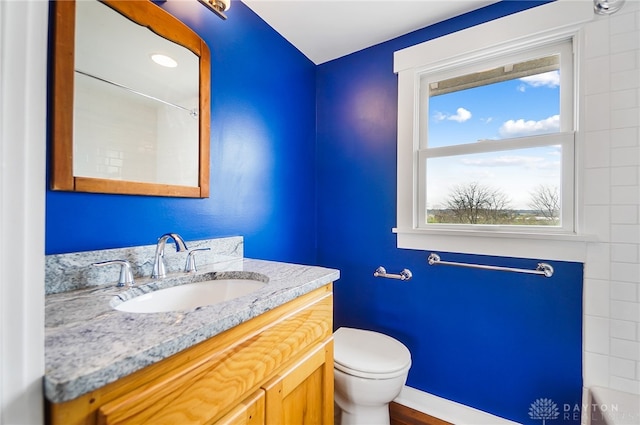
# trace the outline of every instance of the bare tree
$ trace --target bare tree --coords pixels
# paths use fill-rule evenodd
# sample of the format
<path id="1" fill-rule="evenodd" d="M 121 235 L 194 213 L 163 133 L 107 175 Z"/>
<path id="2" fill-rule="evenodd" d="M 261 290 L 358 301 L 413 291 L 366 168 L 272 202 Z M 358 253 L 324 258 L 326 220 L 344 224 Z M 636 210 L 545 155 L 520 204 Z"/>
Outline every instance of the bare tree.
<path id="1" fill-rule="evenodd" d="M 502 191 L 481 184 L 477 182 L 472 182 L 467 184 L 455 186 L 449 195 L 445 202 L 445 209 L 440 212 L 439 222 L 481 224 L 499 224 L 507 222 L 512 217 L 512 212 L 509 207 L 510 200 Z"/>
<path id="2" fill-rule="evenodd" d="M 531 202 L 529 206 L 531 209 L 536 211 L 536 213 L 553 223 L 556 223 L 559 219 L 560 204 L 559 203 L 559 194 L 558 187 L 541 184 L 542 185 L 537 186 L 531 194 Z"/>

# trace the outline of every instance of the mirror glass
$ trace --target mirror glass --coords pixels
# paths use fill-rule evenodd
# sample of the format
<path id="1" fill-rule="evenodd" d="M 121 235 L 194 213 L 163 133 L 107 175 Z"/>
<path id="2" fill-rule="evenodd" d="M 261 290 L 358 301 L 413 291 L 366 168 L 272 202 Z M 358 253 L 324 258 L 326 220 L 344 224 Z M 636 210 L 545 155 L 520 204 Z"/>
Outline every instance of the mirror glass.
<path id="1" fill-rule="evenodd" d="M 58 6 L 57 20 L 66 12 L 74 22 L 72 38 L 67 34 L 56 38 L 56 64 L 69 57 L 63 53 L 69 44 L 73 61 L 61 68 L 56 65 L 54 108 L 55 121 L 54 130 L 53 189 L 95 192 L 202 197 L 208 196 L 209 80 L 208 50 L 202 40 L 183 24 L 151 2 L 111 1 L 75 1 L 74 12 Z M 167 30 L 167 22 L 181 31 L 169 31 L 170 39 L 159 30 Z M 70 74 L 72 84 L 65 80 L 61 85 L 59 77 Z M 66 97 L 71 102 L 58 101 Z"/>
<path id="2" fill-rule="evenodd" d="M 74 141 L 73 172 L 77 176 L 196 186 L 198 181 L 198 137 L 199 59 L 194 53 L 153 33 L 146 28 L 136 25 L 109 7 L 97 1 L 79 1 L 76 7 L 74 102 Z M 152 55 L 163 55 L 169 66 L 156 63 Z"/>

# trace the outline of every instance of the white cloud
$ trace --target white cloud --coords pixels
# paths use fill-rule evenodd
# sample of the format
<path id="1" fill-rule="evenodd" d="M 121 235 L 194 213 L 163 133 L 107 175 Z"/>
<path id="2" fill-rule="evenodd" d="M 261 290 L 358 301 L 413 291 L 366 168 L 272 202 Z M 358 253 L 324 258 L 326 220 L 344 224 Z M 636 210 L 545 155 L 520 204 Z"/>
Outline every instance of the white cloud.
<path id="1" fill-rule="evenodd" d="M 469 111 L 464 108 L 460 107 L 459 109 L 458 107 L 457 111 L 456 115 L 454 115 L 450 116 L 446 119 L 455 121 L 461 123 L 466 121 L 470 119 L 472 115 L 470 111 Z"/>
<path id="2" fill-rule="evenodd" d="M 545 159 L 541 157 L 531 156 L 505 155 L 495 157 L 479 159 L 464 159 L 460 162 L 465 165 L 488 167 L 510 167 L 514 166 L 523 167 L 531 167 L 536 168 L 545 162 Z"/>
<path id="3" fill-rule="evenodd" d="M 433 119 L 436 121 L 442 121 L 446 119 L 447 117 L 446 115 L 441 112 L 437 111 L 433 116 Z"/>
<path id="4" fill-rule="evenodd" d="M 449 120 L 454 121 L 461 123 L 466 121 L 470 119 L 472 115 L 470 111 L 469 111 L 461 107 L 457 109 L 457 110 L 455 115 L 448 115 L 438 111 L 433 116 L 434 120 L 437 121 Z"/>
<path id="5" fill-rule="evenodd" d="M 559 71 L 555 70 L 544 73 L 521 78 L 519 80 L 525 83 L 530 86 L 535 87 L 549 87 L 551 88 L 558 87 L 560 83 Z M 522 85 L 517 89 L 520 91 L 524 91 L 524 87 Z"/>
<path id="6" fill-rule="evenodd" d="M 502 124 L 499 130 L 500 135 L 506 138 L 524 136 L 554 132 L 559 130 L 560 126 L 560 119 L 559 115 L 553 115 L 554 116 L 538 121 L 520 119 L 516 120 L 509 120 Z"/>

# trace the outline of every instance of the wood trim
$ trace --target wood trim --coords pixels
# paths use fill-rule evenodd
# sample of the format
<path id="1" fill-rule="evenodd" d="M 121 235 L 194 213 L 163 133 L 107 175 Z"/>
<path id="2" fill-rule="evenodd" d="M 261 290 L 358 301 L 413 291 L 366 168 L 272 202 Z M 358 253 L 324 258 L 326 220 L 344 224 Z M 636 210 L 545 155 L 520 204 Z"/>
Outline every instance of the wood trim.
<path id="1" fill-rule="evenodd" d="M 198 56 L 201 56 L 202 45 L 204 44 L 200 37 L 190 28 L 172 15 L 150 1 L 112 0 L 99 0 L 127 18 L 149 29 L 160 36 L 176 43 L 190 50 Z"/>
<path id="2" fill-rule="evenodd" d="M 53 82 L 51 90 L 52 127 L 51 162 L 51 189 L 56 190 L 74 190 L 72 163 L 73 147 L 73 112 L 74 62 L 75 16 L 75 1 L 62 1 L 53 2 L 54 13 L 53 50 Z"/>
<path id="3" fill-rule="evenodd" d="M 453 425 L 453 424 L 403 405 L 392 401 L 389 406 L 390 416 L 390 425 Z"/>
<path id="4" fill-rule="evenodd" d="M 113 193 L 135 195 L 165 196 L 182 197 L 200 197 L 200 188 L 196 187 L 171 185 L 113 180 L 83 177 L 73 177 L 75 191 L 97 193 Z"/>
<path id="5" fill-rule="evenodd" d="M 324 407 L 323 411 L 324 415 L 322 424 L 332 424 L 334 420 L 334 381 L 334 341 L 332 336 L 330 341 L 324 345 L 325 355 L 325 362 L 323 365 L 323 375 L 325 378 L 329 378 L 324 384 L 325 391 L 323 395 L 323 403 Z"/>
<path id="6" fill-rule="evenodd" d="M 200 198 L 208 198 L 210 194 L 210 135 L 211 121 L 210 100 L 211 94 L 210 81 L 211 77 L 210 66 L 210 52 L 208 47 L 205 42 L 201 39 L 200 56 L 200 102 L 199 107 L 200 111 L 199 130 L 200 134 L 199 159 L 199 176 Z"/>
<path id="7" fill-rule="evenodd" d="M 209 197 L 210 188 L 210 51 L 205 42 L 190 28 L 172 15 L 150 1 L 100 0 L 119 13 L 165 38 L 188 49 L 199 57 L 200 67 L 199 133 L 198 186 L 183 186 L 81 177 L 73 177 L 73 150 L 74 64 L 75 18 L 76 0 L 59 0 L 52 3 L 54 8 L 53 55 L 52 65 L 53 80 L 50 102 L 50 108 L 52 112 L 51 129 L 51 167 L 50 186 L 52 190 L 140 195 L 204 198 Z"/>

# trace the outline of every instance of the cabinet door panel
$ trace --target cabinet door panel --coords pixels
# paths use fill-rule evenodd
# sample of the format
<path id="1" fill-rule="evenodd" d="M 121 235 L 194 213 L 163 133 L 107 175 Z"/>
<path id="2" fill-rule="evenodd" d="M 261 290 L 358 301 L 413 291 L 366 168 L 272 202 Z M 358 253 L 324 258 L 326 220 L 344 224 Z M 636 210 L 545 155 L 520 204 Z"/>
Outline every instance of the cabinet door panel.
<path id="1" fill-rule="evenodd" d="M 266 393 L 266 414 L 267 424 L 296 425 L 331 424 L 333 420 L 333 342 L 331 338 L 326 343 L 319 346 L 295 364 L 277 376 L 264 386 Z"/>
<path id="2" fill-rule="evenodd" d="M 265 425 L 265 395 L 264 390 L 261 389 L 248 398 L 226 415 L 215 423 L 215 425 Z"/>

